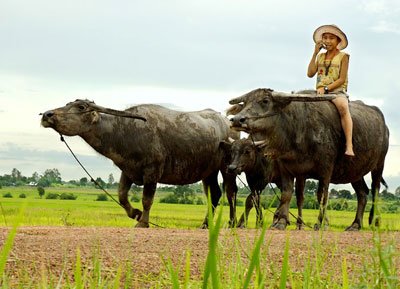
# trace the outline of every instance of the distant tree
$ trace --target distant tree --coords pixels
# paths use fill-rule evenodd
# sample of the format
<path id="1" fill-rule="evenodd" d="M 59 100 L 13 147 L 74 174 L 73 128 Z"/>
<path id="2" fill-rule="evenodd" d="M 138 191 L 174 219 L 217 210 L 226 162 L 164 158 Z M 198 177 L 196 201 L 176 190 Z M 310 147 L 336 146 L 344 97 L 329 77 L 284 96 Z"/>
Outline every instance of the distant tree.
<path id="1" fill-rule="evenodd" d="M 318 187 L 318 182 L 310 180 L 308 180 L 305 182 L 304 193 L 306 195 L 316 195 L 316 194 Z"/>
<path id="2" fill-rule="evenodd" d="M 50 182 L 51 183 L 60 184 L 62 181 L 61 175 L 58 169 L 54 168 L 52 169 L 48 169 L 44 172 L 43 177 L 49 180 Z"/>
<path id="3" fill-rule="evenodd" d="M 397 187 L 395 191 L 395 195 L 396 197 L 400 197 L 400 186 L 398 187 Z"/>
<path id="4" fill-rule="evenodd" d="M 11 174 L 11 180 L 14 184 L 15 183 L 20 180 L 22 179 L 22 175 L 20 171 L 15 168 L 13 168 Z"/>
<path id="5" fill-rule="evenodd" d="M 110 174 L 109 174 L 108 178 L 108 182 L 107 184 L 108 188 L 112 187 L 115 181 L 112 173 Z"/>
<path id="6" fill-rule="evenodd" d="M 330 198 L 338 198 L 339 196 L 339 192 L 335 189 L 332 188 L 330 191 L 330 195 L 329 193 Z"/>
<path id="7" fill-rule="evenodd" d="M 343 190 L 339 190 L 338 195 L 339 198 L 347 199 L 351 199 L 353 198 L 351 192 L 349 190 L 341 189 Z"/>
<path id="8" fill-rule="evenodd" d="M 39 187 L 49 187 L 51 184 L 50 180 L 42 176 L 38 181 L 37 184 Z"/>
<path id="9" fill-rule="evenodd" d="M 386 189 L 384 190 L 380 193 L 380 196 L 383 198 L 381 199 L 388 200 L 395 200 L 396 198 L 397 197 L 393 194 L 389 192 Z"/>
<path id="10" fill-rule="evenodd" d="M 45 193 L 45 189 L 43 187 L 39 186 L 37 188 L 38 193 L 40 197 L 41 199 Z"/>
<path id="11" fill-rule="evenodd" d="M 31 181 L 37 183 L 39 181 L 40 177 L 38 173 L 36 172 L 35 171 L 29 179 L 29 181 Z"/>
<path id="12" fill-rule="evenodd" d="M 86 186 L 88 183 L 88 179 L 85 177 L 81 178 L 79 181 L 79 185 L 82 186 Z"/>
<path id="13" fill-rule="evenodd" d="M 97 177 L 96 179 L 96 183 L 100 185 L 102 187 L 103 187 L 107 184 L 100 178 L 102 177 Z"/>

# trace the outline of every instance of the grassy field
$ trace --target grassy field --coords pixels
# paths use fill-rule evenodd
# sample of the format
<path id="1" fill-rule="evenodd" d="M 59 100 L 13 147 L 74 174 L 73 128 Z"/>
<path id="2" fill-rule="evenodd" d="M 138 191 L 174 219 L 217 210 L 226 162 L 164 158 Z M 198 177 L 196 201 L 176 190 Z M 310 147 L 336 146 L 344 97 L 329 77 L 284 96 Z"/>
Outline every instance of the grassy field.
<path id="1" fill-rule="evenodd" d="M 13 223 L 22 204 L 26 203 L 26 210 L 21 226 L 93 226 L 126 227 L 134 226 L 136 222 L 127 217 L 124 210 L 112 200 L 106 201 L 96 201 L 97 196 L 103 192 L 93 188 L 46 188 L 46 193 L 72 193 L 77 196 L 77 200 L 64 200 L 39 198 L 36 188 L 26 187 L 8 187 L 0 190 L 0 197 L 9 192 L 14 198 L 0 198 L 1 206 L 0 226 L 8 225 Z M 197 228 L 201 225 L 207 210 L 207 205 L 159 204 L 160 197 L 165 196 L 166 192 L 158 191 L 151 211 L 151 222 L 163 227 L 174 228 Z M 329 210 L 330 230 L 342 231 L 351 224 L 356 212 Z M 382 214 L 382 226 L 387 230 L 400 231 L 399 214 Z M 304 210 L 303 217 L 307 225 L 311 227 L 317 220 L 318 210 Z M 249 219 L 249 228 L 255 228 L 255 210 L 252 210 Z M 229 211 L 227 207 L 223 212 L 222 221 L 223 227 L 227 225 Z M 272 211 L 263 211 L 267 215 L 266 222 L 272 222 Z M 364 217 L 364 229 L 368 229 L 368 211 Z M 244 210 L 243 206 L 237 208 L 238 219 Z M 288 229 L 295 229 L 295 218 L 291 217 L 292 223 Z M 141 209 L 141 203 L 137 202 L 133 206 Z M 115 189 L 109 192 L 117 198 Z M 292 214 L 297 215 L 297 209 L 291 209 Z M 27 198 L 18 198 L 21 193 L 25 194 Z"/>
<path id="2" fill-rule="evenodd" d="M 315 240 L 301 246 L 310 248 L 310 255 L 303 260 L 303 266 L 299 268 L 291 267 L 289 260 L 293 249 L 287 238 L 283 256 L 271 260 L 268 256 L 271 239 L 266 239 L 266 231 L 272 220 L 272 213 L 265 210 L 265 220 L 263 229 L 256 231 L 258 236 L 246 250 L 248 261 L 242 261 L 243 254 L 242 247 L 234 243 L 229 255 L 222 254 L 222 249 L 226 244 L 226 240 L 219 240 L 221 228 L 227 227 L 229 211 L 227 207 L 218 210 L 208 232 L 208 254 L 204 267 L 201 280 L 190 278 L 190 255 L 179 268 L 168 259 L 164 261 L 164 273 L 159 276 L 147 276 L 144 281 L 131 281 L 134 270 L 129 266 L 118 265 L 116 268 L 102 267 L 102 256 L 93 257 L 93 264 L 83 267 L 79 248 L 76 252 L 76 260 L 69 264 L 73 271 L 69 277 L 51 274 L 42 267 L 40 281 L 33 281 L 28 270 L 24 265 L 19 273 L 24 278 L 16 281 L 13 276 L 8 274 L 6 268 L 18 226 L 63 226 L 86 227 L 133 227 L 137 222 L 128 218 L 122 208 L 113 201 L 95 201 L 102 191 L 89 188 L 47 188 L 45 193 L 72 193 L 77 196 L 77 200 L 55 200 L 39 198 L 36 188 L 19 188 L 13 187 L 0 189 L 0 201 L 1 207 L 0 226 L 11 227 L 0 253 L 0 288 L 144 288 L 142 284 L 147 284 L 145 288 L 303 288 L 400 288 L 398 265 L 400 262 L 397 241 L 380 242 L 381 234 L 375 230 L 371 233 L 373 246 L 365 250 L 354 243 L 356 250 L 346 257 L 336 258 L 339 239 L 333 241 L 333 245 L 323 243 L 323 233 Z M 169 228 L 196 229 L 201 225 L 207 210 L 207 205 L 180 205 L 159 203 L 159 198 L 167 193 L 158 191 L 151 212 L 151 221 L 157 225 Z M 339 232 L 352 223 L 355 212 L 329 210 L 330 230 Z M 400 231 L 399 214 L 382 214 L 382 232 Z M 304 220 L 311 227 L 317 219 L 318 210 L 304 210 Z M 349 267 L 346 262 L 358 254 L 362 254 L 364 265 L 357 268 Z M 249 218 L 249 228 L 255 228 L 254 209 Z M 367 226 L 367 212 L 364 218 L 364 231 L 373 230 Z M 238 217 L 243 211 L 245 207 L 238 207 Z M 295 230 L 294 219 L 288 230 Z M 137 202 L 132 205 L 141 209 L 141 203 Z M 12 194 L 12 198 L 1 197 L 8 193 Z M 25 194 L 27 198 L 20 198 L 19 194 Z M 297 210 L 291 210 L 296 215 Z M 112 195 L 117 193 L 111 190 Z"/>

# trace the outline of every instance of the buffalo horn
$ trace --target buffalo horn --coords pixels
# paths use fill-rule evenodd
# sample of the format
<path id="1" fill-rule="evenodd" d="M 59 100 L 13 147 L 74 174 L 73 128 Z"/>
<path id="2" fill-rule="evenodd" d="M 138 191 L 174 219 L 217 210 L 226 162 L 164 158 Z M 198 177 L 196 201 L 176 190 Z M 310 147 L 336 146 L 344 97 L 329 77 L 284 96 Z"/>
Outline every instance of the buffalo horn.
<path id="1" fill-rule="evenodd" d="M 229 143 L 233 143 L 235 141 L 232 137 L 228 137 L 228 139 Z"/>
<path id="2" fill-rule="evenodd" d="M 229 101 L 229 104 L 233 105 L 234 104 L 238 104 L 242 102 L 244 102 L 245 97 L 243 96 L 239 96 L 239 97 L 232 99 Z"/>
<path id="3" fill-rule="evenodd" d="M 271 91 L 271 96 L 275 99 L 283 99 L 293 101 L 313 102 L 314 101 L 326 101 L 331 100 L 337 97 L 337 95 L 329 94 L 320 95 L 312 94 L 305 94 L 293 93 L 277 92 L 273 91 L 272 93 Z"/>
<path id="4" fill-rule="evenodd" d="M 260 146 L 266 143 L 266 141 L 264 140 L 260 140 L 262 141 L 254 141 L 254 145 L 256 146 Z"/>
<path id="5" fill-rule="evenodd" d="M 106 108 L 93 104 L 91 104 L 91 108 L 92 107 L 96 110 L 101 113 L 103 113 L 116 116 L 130 118 L 139 119 L 144 121 L 148 121 L 143 117 L 132 113 L 127 111 L 113 110 L 115 109 Z"/>

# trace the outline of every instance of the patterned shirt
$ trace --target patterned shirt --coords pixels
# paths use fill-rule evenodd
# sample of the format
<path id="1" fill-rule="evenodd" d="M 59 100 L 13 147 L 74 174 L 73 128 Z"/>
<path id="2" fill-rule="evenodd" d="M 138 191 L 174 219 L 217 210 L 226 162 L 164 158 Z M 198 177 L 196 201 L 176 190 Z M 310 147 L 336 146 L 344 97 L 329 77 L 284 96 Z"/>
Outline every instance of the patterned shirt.
<path id="1" fill-rule="evenodd" d="M 332 83 L 337 80 L 340 76 L 341 62 L 344 55 L 349 55 L 344 52 L 340 52 L 339 54 L 335 55 L 333 59 L 329 60 L 325 60 L 326 53 L 319 54 L 317 57 L 317 66 L 318 68 L 317 73 L 316 88 L 324 87 Z M 348 78 L 347 76 L 345 81 L 340 87 L 336 88 L 333 92 L 347 92 Z"/>

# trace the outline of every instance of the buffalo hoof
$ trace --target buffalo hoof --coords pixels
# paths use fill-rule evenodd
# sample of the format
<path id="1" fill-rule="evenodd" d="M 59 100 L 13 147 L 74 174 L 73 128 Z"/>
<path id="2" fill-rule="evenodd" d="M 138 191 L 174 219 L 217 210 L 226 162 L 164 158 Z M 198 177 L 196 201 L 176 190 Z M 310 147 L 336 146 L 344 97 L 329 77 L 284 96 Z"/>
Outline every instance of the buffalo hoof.
<path id="1" fill-rule="evenodd" d="M 234 221 L 229 221 L 229 228 L 235 228 L 237 223 L 236 220 L 232 220 Z"/>
<path id="2" fill-rule="evenodd" d="M 203 223 L 200 227 L 200 229 L 208 229 L 208 224 L 207 223 Z"/>
<path id="3" fill-rule="evenodd" d="M 141 211 L 138 209 L 132 209 L 129 214 L 128 216 L 133 219 L 139 221 L 142 215 L 142 211 Z"/>
<path id="4" fill-rule="evenodd" d="M 296 225 L 296 229 L 299 230 L 304 230 L 304 225 L 301 223 L 297 223 Z"/>
<path id="5" fill-rule="evenodd" d="M 264 223 L 263 220 L 260 220 L 256 222 L 256 228 L 262 228 Z"/>
<path id="6" fill-rule="evenodd" d="M 345 231 L 360 231 L 361 227 L 359 224 L 355 223 L 353 223 L 353 224 L 345 229 Z"/>
<path id="7" fill-rule="evenodd" d="M 139 221 L 136 225 L 135 227 L 138 228 L 149 228 L 149 223 L 145 222 L 143 222 Z"/>
<path id="8" fill-rule="evenodd" d="M 325 230 L 326 230 L 330 227 L 329 226 L 325 224 L 322 228 L 321 224 L 315 224 L 314 227 L 314 231 Z"/>
<path id="9" fill-rule="evenodd" d="M 270 228 L 273 230 L 285 230 L 287 225 L 286 220 L 282 219 L 277 222 L 273 223 Z"/>
<path id="10" fill-rule="evenodd" d="M 243 229 L 246 228 L 246 224 L 244 222 L 240 222 L 237 224 L 237 228 Z"/>

